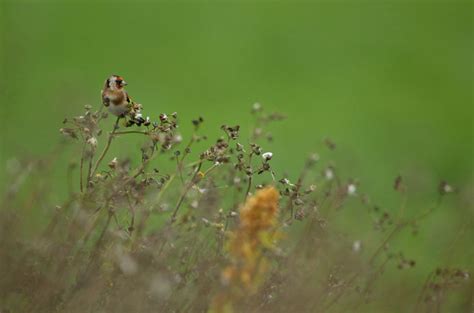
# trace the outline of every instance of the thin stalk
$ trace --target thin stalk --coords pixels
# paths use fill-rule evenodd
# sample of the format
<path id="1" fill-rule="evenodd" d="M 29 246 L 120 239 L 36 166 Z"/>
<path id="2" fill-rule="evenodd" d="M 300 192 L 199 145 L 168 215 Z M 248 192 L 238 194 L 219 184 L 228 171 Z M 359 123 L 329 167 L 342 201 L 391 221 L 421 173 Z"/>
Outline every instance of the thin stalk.
<path id="1" fill-rule="evenodd" d="M 91 171 L 92 171 L 93 153 L 92 151 L 89 159 L 88 168 L 88 175 L 87 173 L 88 180 L 87 182 L 86 189 L 88 189 L 90 184 L 90 180 L 92 179 Z"/>
<path id="2" fill-rule="evenodd" d="M 442 201 L 442 195 L 438 200 L 435 206 L 434 206 L 418 216 L 410 220 L 406 221 L 400 221 L 390 233 L 382 242 L 376 249 L 372 255 L 369 259 L 369 264 L 373 264 L 378 255 L 382 252 L 386 244 L 397 234 L 408 225 L 419 221 L 425 218 L 438 207 L 439 207 Z M 330 307 L 336 303 L 345 292 L 347 290 L 343 289 L 332 301 L 323 308 L 323 312 L 327 311 Z M 351 285 L 353 281 L 359 277 L 362 273 L 359 271 L 352 276 L 349 280 L 347 285 Z"/>
<path id="3" fill-rule="evenodd" d="M 86 142 L 84 141 L 81 157 L 80 164 L 80 191 L 82 194 L 83 190 L 83 172 L 84 156 L 85 154 Z"/>
<path id="4" fill-rule="evenodd" d="M 191 179 L 190 179 L 188 183 L 183 190 L 183 191 L 178 201 L 174 211 L 171 218 L 171 222 L 173 222 L 176 220 L 176 216 L 180 207 L 182 204 L 187 194 L 193 185 L 194 185 L 196 177 L 200 170 L 203 162 L 203 160 L 201 160 L 198 165 Z"/>
<path id="5" fill-rule="evenodd" d="M 102 153 L 99 158 L 95 164 L 91 173 L 91 177 L 95 174 L 100 164 L 103 160 L 109 149 L 115 133 L 118 127 L 118 124 L 121 117 L 119 116 L 116 121 L 115 123 L 112 131 L 109 135 L 107 143 Z"/>
<path id="6" fill-rule="evenodd" d="M 244 197 L 244 204 L 245 202 L 246 201 L 250 191 L 252 183 L 252 176 L 250 176 L 252 175 L 248 176 L 248 183 L 246 191 Z"/>
<path id="7" fill-rule="evenodd" d="M 183 185 L 184 185 L 184 180 L 182 171 L 184 162 L 186 157 L 189 153 L 187 152 L 195 141 L 196 139 L 196 130 L 195 130 L 190 140 L 183 151 L 183 154 L 180 161 L 178 157 L 177 158 L 177 168 L 180 179 Z"/>
<path id="8" fill-rule="evenodd" d="M 127 134 L 137 134 L 148 135 L 151 133 L 144 131 L 123 131 L 121 132 L 115 132 L 113 135 L 115 136 Z"/>
<path id="9" fill-rule="evenodd" d="M 380 253 L 389 241 L 400 231 L 408 224 L 404 223 L 399 223 L 389 234 L 386 238 L 378 247 L 373 254 L 369 260 L 369 264 L 373 264 L 376 258 Z"/>
<path id="10" fill-rule="evenodd" d="M 142 163 L 135 174 L 134 173 L 133 178 L 136 178 L 141 175 L 144 171 L 149 162 L 151 161 L 154 156 L 156 149 L 156 143 L 154 143 L 152 147 L 152 150 L 151 154 L 146 160 L 142 161 Z"/>
<path id="11" fill-rule="evenodd" d="M 127 199 L 129 206 L 130 211 L 132 216 L 131 220 L 130 225 L 128 228 L 128 229 L 130 236 L 131 236 L 134 230 L 135 218 L 136 210 L 133 204 L 132 203 L 131 196 L 130 198 L 130 193 L 127 192 Z"/>
<path id="12" fill-rule="evenodd" d="M 434 273 L 432 272 L 430 272 L 430 273 L 427 277 L 419 294 L 417 298 L 417 301 L 414 307 L 413 313 L 419 312 L 418 308 L 422 301 L 424 295 L 427 289 L 428 285 L 432 278 Z"/>
<path id="13" fill-rule="evenodd" d="M 248 175 L 248 183 L 246 191 L 244 197 L 244 201 L 243 201 L 245 204 L 245 200 L 246 201 L 251 188 L 253 172 L 252 166 L 252 162 L 253 152 L 250 152 L 248 160 L 248 166 L 251 170 L 252 171 L 251 175 Z"/>

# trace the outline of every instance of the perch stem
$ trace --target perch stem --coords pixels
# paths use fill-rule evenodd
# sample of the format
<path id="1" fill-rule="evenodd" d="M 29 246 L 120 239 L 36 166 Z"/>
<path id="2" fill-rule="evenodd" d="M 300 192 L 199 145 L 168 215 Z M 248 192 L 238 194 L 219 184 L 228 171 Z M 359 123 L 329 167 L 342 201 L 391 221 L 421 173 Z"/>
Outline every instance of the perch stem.
<path id="1" fill-rule="evenodd" d="M 115 123 L 112 131 L 109 135 L 107 143 L 102 153 L 99 158 L 95 164 L 91 174 L 89 178 L 91 178 L 96 172 L 100 164 L 103 160 L 109 149 L 111 145 L 111 143 L 118 127 L 118 124 L 121 117 L 119 116 L 116 121 Z"/>

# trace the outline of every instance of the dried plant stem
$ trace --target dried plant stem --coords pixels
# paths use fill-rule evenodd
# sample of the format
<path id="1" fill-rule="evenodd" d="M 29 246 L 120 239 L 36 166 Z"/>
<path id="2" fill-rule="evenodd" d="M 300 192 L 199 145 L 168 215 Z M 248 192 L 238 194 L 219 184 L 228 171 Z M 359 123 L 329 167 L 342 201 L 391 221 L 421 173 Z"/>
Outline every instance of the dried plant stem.
<path id="1" fill-rule="evenodd" d="M 362 294 L 366 294 L 370 291 L 374 284 L 377 280 L 377 277 L 382 274 L 385 268 L 385 267 L 390 260 L 391 259 L 387 257 L 383 263 L 375 270 L 373 274 L 371 274 L 362 293 Z M 365 302 L 360 301 L 356 304 L 351 304 L 344 309 L 338 312 L 342 313 L 345 312 L 358 311 L 358 308 Z"/>
<path id="2" fill-rule="evenodd" d="M 389 234 L 382 242 L 375 251 L 369 260 L 369 264 L 373 264 L 373 263 L 377 257 L 382 251 L 388 242 L 398 233 L 404 228 L 407 224 L 403 222 L 400 223 L 395 226 L 395 227 Z"/>
<path id="3" fill-rule="evenodd" d="M 131 177 L 136 178 L 141 175 L 144 171 L 146 167 L 153 158 L 156 150 L 156 143 L 155 141 L 152 147 L 152 151 L 151 154 L 146 160 L 142 161 L 142 164 L 138 167 L 136 173 Z"/>
<path id="4" fill-rule="evenodd" d="M 383 249 L 390 240 L 408 225 L 412 224 L 421 220 L 428 216 L 432 212 L 441 204 L 442 197 L 440 197 L 437 202 L 436 205 L 429 209 L 425 212 L 414 218 L 410 220 L 400 221 L 395 227 L 376 249 L 372 255 L 369 259 L 369 264 L 373 264 L 378 255 L 383 251 Z M 333 300 L 324 307 L 323 312 L 327 311 L 330 307 L 336 303 L 345 292 L 347 288 L 344 288 Z M 363 272 L 356 272 L 348 281 L 346 286 L 350 286 Z M 420 304 L 416 304 L 415 311 L 418 306 Z M 405 205 L 404 203 L 401 205 Z"/>
<path id="5" fill-rule="evenodd" d="M 87 228 L 82 240 L 82 247 L 80 248 L 84 248 L 89 240 L 91 236 L 96 229 L 96 227 L 99 222 L 99 215 L 96 214 L 92 216 L 93 220 L 88 224 L 90 224 L 88 228 Z"/>
<path id="6" fill-rule="evenodd" d="M 179 157 L 176 157 L 176 165 L 177 171 L 180 177 L 181 183 L 184 184 L 184 181 L 182 175 L 181 163 L 180 162 Z"/>
<path id="7" fill-rule="evenodd" d="M 248 183 L 246 191 L 244 197 L 244 199 L 243 204 L 246 201 L 250 191 L 252 183 L 253 171 L 252 166 L 252 162 L 253 152 L 250 152 L 248 160 L 248 166 L 252 172 L 249 176 L 248 174 Z"/>
<path id="8" fill-rule="evenodd" d="M 110 224 L 112 218 L 115 214 L 109 210 L 107 220 L 99 236 L 91 253 L 91 262 L 92 264 L 95 260 L 94 259 L 98 252 L 102 244 L 102 241 Z"/>
<path id="9" fill-rule="evenodd" d="M 73 185 L 74 185 L 73 180 L 73 174 L 74 168 L 71 166 L 69 166 L 66 174 L 67 186 L 68 195 L 72 196 L 74 188 Z"/>
<path id="10" fill-rule="evenodd" d="M 109 149 L 115 133 L 118 127 L 118 124 L 121 117 L 119 116 L 116 121 L 115 123 L 112 131 L 109 135 L 107 143 L 104 149 L 99 158 L 95 164 L 93 169 L 91 173 L 91 177 L 89 177 L 89 179 L 95 174 L 100 164 L 103 160 Z"/>
<path id="11" fill-rule="evenodd" d="M 146 223 L 152 211 L 148 210 L 144 212 L 143 216 L 137 226 L 137 230 L 133 233 L 135 238 L 133 242 L 133 249 L 135 249 L 137 245 L 138 241 L 142 234 Z M 164 193 L 168 188 L 174 180 L 176 176 L 174 173 L 160 190 L 154 202 L 156 203 L 160 203 Z"/>
<path id="12" fill-rule="evenodd" d="M 290 215 L 287 221 L 288 222 L 290 222 L 294 217 L 294 200 L 297 198 L 303 183 L 307 170 L 307 166 L 305 166 L 305 167 L 301 173 L 296 184 L 296 188 L 289 198 L 287 204 L 285 211 L 290 213 Z"/>
<path id="13" fill-rule="evenodd" d="M 80 191 L 82 194 L 83 190 L 83 169 L 84 159 L 86 144 L 85 140 L 83 146 L 82 151 L 80 163 L 80 171 L 79 169 L 80 175 Z"/>
<path id="14" fill-rule="evenodd" d="M 157 198 L 156 199 L 156 203 L 160 203 L 161 201 L 161 199 L 164 193 L 168 188 L 171 184 L 175 178 L 177 176 L 174 174 L 172 174 L 169 179 L 166 183 L 161 189 L 158 194 Z"/>
<path id="15" fill-rule="evenodd" d="M 322 308 L 321 312 L 326 312 L 343 296 L 347 288 L 352 285 L 352 284 L 357 278 L 360 274 L 360 272 L 357 272 L 348 280 L 347 281 L 341 289 L 342 289 L 327 305 Z"/>
<path id="16" fill-rule="evenodd" d="M 90 273 L 92 273 L 92 269 L 96 266 L 98 266 L 97 258 L 103 239 L 110 224 L 114 212 L 109 212 L 106 222 L 94 246 L 91 251 L 89 257 L 89 261 L 83 272 L 78 277 L 78 279 L 75 285 L 70 292 L 69 296 L 66 298 L 73 297 L 74 293 L 78 290 L 87 282 L 90 277 Z"/>
<path id="17" fill-rule="evenodd" d="M 184 162 L 186 157 L 189 153 L 188 152 L 193 143 L 195 142 L 196 138 L 196 134 L 195 131 L 192 135 L 190 140 L 186 146 L 183 152 L 183 155 L 180 160 L 177 157 L 177 168 L 181 182 L 184 184 L 184 180 L 182 172 Z"/>
<path id="18" fill-rule="evenodd" d="M 136 209 L 132 203 L 132 200 L 130 196 L 130 194 L 128 191 L 127 196 L 127 200 L 129 205 L 129 209 L 131 214 L 132 215 L 130 224 L 128 228 L 129 233 L 131 236 L 134 230 L 135 219 Z"/>
<path id="19" fill-rule="evenodd" d="M 122 135 L 127 134 L 138 134 L 149 135 L 149 132 L 143 131 L 124 131 L 120 132 L 114 132 L 113 135 L 114 136 Z"/>
<path id="20" fill-rule="evenodd" d="M 404 215 L 406 206 L 408 199 L 408 195 L 406 191 L 404 191 L 406 190 L 402 191 L 402 202 L 400 206 L 400 210 L 399 217 L 400 220 L 404 218 Z"/>
<path id="21" fill-rule="evenodd" d="M 384 241 L 381 243 L 372 256 L 369 260 L 370 265 L 371 263 L 372 265 L 375 259 L 383 249 L 388 242 L 398 233 L 404 228 L 409 225 L 414 224 L 425 218 L 430 215 L 433 211 L 441 205 L 442 201 L 442 197 L 441 195 L 435 205 L 419 215 L 409 220 L 400 220 Z M 403 201 L 402 206 L 404 206 L 407 204 Z"/>
<path id="22" fill-rule="evenodd" d="M 218 163 L 213 164 L 211 167 L 210 167 L 203 173 L 203 177 L 205 177 L 216 168 L 221 164 Z"/>
<path id="23" fill-rule="evenodd" d="M 88 164 L 88 173 L 87 175 L 88 179 L 86 189 L 89 188 L 90 182 L 90 181 L 92 177 L 91 173 L 92 169 L 93 155 L 94 155 L 91 151 L 91 153 Z"/>
<path id="24" fill-rule="evenodd" d="M 176 216 L 179 210 L 179 209 L 183 202 L 187 194 L 191 188 L 194 184 L 197 176 L 201 168 L 203 161 L 201 160 L 198 164 L 198 165 L 192 177 L 187 184 L 183 190 L 183 191 L 178 201 L 174 211 L 171 217 L 171 222 L 173 222 L 176 220 Z"/>
<path id="25" fill-rule="evenodd" d="M 246 191 L 244 197 L 244 202 L 245 202 L 249 194 L 251 188 L 252 182 L 252 176 L 250 176 L 252 175 L 248 176 L 248 182 Z"/>
<path id="26" fill-rule="evenodd" d="M 472 225 L 474 221 L 471 217 L 471 219 L 467 219 L 464 224 L 460 227 L 454 238 L 448 246 L 449 247 L 447 251 L 449 252 L 446 255 L 450 256 L 447 259 L 451 261 L 453 257 L 457 256 L 453 252 L 453 251 L 456 246 L 456 242 L 462 238 L 465 234 L 468 229 L 472 229 Z"/>
<path id="27" fill-rule="evenodd" d="M 414 307 L 413 313 L 419 312 L 418 308 L 421 303 L 423 299 L 423 295 L 425 294 L 426 290 L 428 287 L 428 285 L 432 278 L 434 273 L 432 272 L 430 272 L 430 273 L 427 277 L 419 294 L 417 298 L 417 301 Z"/>

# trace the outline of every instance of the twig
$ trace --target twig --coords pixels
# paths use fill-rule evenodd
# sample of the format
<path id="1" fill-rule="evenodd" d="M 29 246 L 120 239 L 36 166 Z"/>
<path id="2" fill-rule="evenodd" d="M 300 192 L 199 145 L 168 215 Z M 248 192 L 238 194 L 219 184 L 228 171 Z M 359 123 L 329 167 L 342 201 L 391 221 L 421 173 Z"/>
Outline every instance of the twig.
<path id="1" fill-rule="evenodd" d="M 80 188 L 81 194 L 83 191 L 83 167 L 85 151 L 86 146 L 86 142 L 84 140 L 84 143 L 81 156 L 80 165 Z"/>
<path id="2" fill-rule="evenodd" d="M 150 133 L 145 131 L 124 131 L 120 132 L 114 132 L 113 135 L 114 136 L 122 135 L 127 134 L 137 134 L 150 135 Z"/>
<path id="3" fill-rule="evenodd" d="M 244 197 L 244 201 L 243 201 L 245 204 L 245 200 L 246 201 L 250 191 L 252 183 L 252 175 L 249 175 L 248 178 L 248 183 L 246 191 Z"/>
<path id="4" fill-rule="evenodd" d="M 92 151 L 89 159 L 88 168 L 88 172 L 87 176 L 88 178 L 86 188 L 87 190 L 89 187 L 91 178 L 92 178 L 91 172 L 92 168 L 93 155 Z"/>
<path id="5" fill-rule="evenodd" d="M 132 250 L 136 248 L 137 242 L 143 232 L 144 226 L 152 211 L 148 209 L 144 214 L 137 226 L 137 230 L 134 232 L 135 236 L 134 234 L 135 239 L 133 241 L 133 246 Z M 172 174 L 166 183 L 160 190 L 155 200 L 155 203 L 160 203 L 162 197 L 164 193 L 168 188 L 171 184 L 176 176 L 175 174 Z"/>
<path id="6" fill-rule="evenodd" d="M 135 218 L 136 210 L 132 203 L 131 199 L 130 198 L 130 194 L 131 193 L 127 192 L 127 200 L 129 205 L 130 211 L 132 216 L 129 228 L 128 229 L 130 235 L 132 235 L 134 228 Z"/>
<path id="7" fill-rule="evenodd" d="M 203 162 L 203 160 L 201 160 L 198 165 L 192 177 L 184 189 L 178 201 L 174 211 L 172 215 L 171 220 L 172 224 L 176 219 L 176 216 L 178 211 L 191 187 L 194 185 L 196 177 L 200 170 Z"/>
<path id="8" fill-rule="evenodd" d="M 220 165 L 222 163 L 218 163 L 216 162 L 203 173 L 203 177 L 207 176 L 207 175 Z"/>
<path id="9" fill-rule="evenodd" d="M 408 224 L 404 222 L 402 222 L 398 224 L 395 227 L 389 234 L 386 238 L 378 247 L 373 254 L 369 260 L 369 264 L 373 264 L 376 258 L 380 253 L 389 241 L 400 231 Z"/>
<path id="10" fill-rule="evenodd" d="M 295 186 L 296 186 L 295 190 L 293 192 L 289 197 L 285 211 L 286 212 L 290 212 L 290 216 L 287 221 L 287 222 L 291 221 L 294 217 L 294 207 L 293 203 L 295 199 L 297 199 L 299 193 L 301 188 L 308 169 L 308 168 L 307 164 L 305 166 L 301 173 Z"/>
<path id="11" fill-rule="evenodd" d="M 91 177 L 95 174 L 100 164 L 104 158 L 107 153 L 109 149 L 115 133 L 118 127 L 118 124 L 121 117 L 119 116 L 116 121 L 115 123 L 112 131 L 109 135 L 107 143 L 102 153 L 99 158 L 95 164 L 91 174 Z"/>
<path id="12" fill-rule="evenodd" d="M 417 298 L 417 301 L 414 307 L 413 313 L 419 312 L 418 309 L 419 306 L 422 300 L 429 283 L 430 282 L 433 275 L 433 272 L 430 272 L 426 279 L 420 292 Z"/>
<path id="13" fill-rule="evenodd" d="M 246 201 L 251 188 L 253 172 L 252 165 L 251 161 L 252 161 L 253 152 L 250 152 L 248 160 L 248 166 L 250 169 L 251 173 L 252 174 L 248 175 L 248 183 L 246 191 L 244 197 L 244 201 L 243 201 L 245 204 L 245 200 Z"/>
<path id="14" fill-rule="evenodd" d="M 437 208 L 441 204 L 442 200 L 442 195 L 438 200 L 435 206 L 434 206 L 418 216 L 410 220 L 404 221 L 400 221 L 381 244 L 377 248 L 369 259 L 369 264 L 373 264 L 376 258 L 380 253 L 389 241 L 406 226 L 416 222 L 426 217 Z M 323 312 L 327 311 L 330 307 L 336 303 L 345 292 L 345 288 L 329 303 L 323 308 Z M 346 285 L 350 285 L 356 279 L 361 275 L 360 271 L 353 275 Z"/>
<path id="15" fill-rule="evenodd" d="M 182 170 L 180 161 L 178 157 L 176 157 L 176 164 L 178 173 L 182 184 L 184 184 L 184 180 L 182 174 Z"/>
<path id="16" fill-rule="evenodd" d="M 191 139 L 186 146 L 183 152 L 183 154 L 180 161 L 178 157 L 177 158 L 177 168 L 179 175 L 181 181 L 184 186 L 184 180 L 182 170 L 184 161 L 186 157 L 189 153 L 188 152 L 193 143 L 195 142 L 196 138 L 196 130 L 195 130 L 191 138 Z"/>
<path id="17" fill-rule="evenodd" d="M 156 150 L 156 142 L 154 142 L 152 148 L 151 146 L 152 150 L 151 155 L 146 158 L 146 160 L 142 161 L 142 163 L 139 168 L 138 168 L 136 173 L 131 177 L 136 178 L 141 175 L 148 164 L 152 159 Z"/>

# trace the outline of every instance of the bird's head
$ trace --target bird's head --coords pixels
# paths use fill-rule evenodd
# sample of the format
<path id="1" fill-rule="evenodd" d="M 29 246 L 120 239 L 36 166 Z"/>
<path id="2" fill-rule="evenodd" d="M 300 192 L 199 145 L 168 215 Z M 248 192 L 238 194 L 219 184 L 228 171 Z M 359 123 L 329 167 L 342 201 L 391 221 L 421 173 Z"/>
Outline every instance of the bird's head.
<path id="1" fill-rule="evenodd" d="M 121 76 L 117 75 L 112 75 L 106 80 L 105 85 L 105 87 L 108 88 L 115 90 L 119 90 L 123 89 L 123 87 L 127 85 L 127 82 Z"/>

